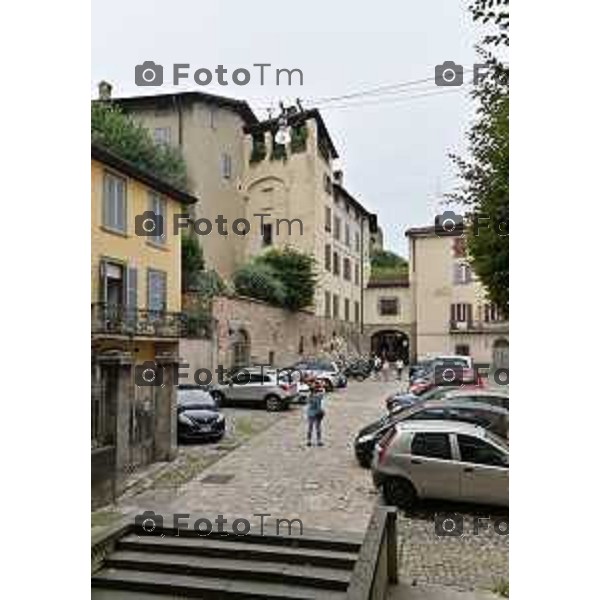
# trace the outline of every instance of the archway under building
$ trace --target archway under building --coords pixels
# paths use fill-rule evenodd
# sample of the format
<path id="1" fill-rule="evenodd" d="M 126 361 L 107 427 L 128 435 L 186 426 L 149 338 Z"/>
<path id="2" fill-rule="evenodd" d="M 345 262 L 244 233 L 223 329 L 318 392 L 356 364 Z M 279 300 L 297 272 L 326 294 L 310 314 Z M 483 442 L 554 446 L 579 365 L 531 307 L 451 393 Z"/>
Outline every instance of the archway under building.
<path id="1" fill-rule="evenodd" d="M 401 359 L 406 364 L 408 364 L 410 355 L 409 350 L 409 338 L 407 334 L 401 331 L 395 330 L 384 330 L 374 333 L 371 337 L 371 352 L 390 361 L 394 361 Z"/>

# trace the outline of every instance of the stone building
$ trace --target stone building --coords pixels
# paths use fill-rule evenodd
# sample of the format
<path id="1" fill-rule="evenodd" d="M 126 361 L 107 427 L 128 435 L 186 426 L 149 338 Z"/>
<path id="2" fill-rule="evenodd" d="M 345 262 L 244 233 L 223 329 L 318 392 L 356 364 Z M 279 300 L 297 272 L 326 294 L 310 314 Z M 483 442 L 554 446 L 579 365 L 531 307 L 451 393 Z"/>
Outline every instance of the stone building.
<path id="1" fill-rule="evenodd" d="M 476 363 L 490 363 L 497 367 L 508 367 L 508 341 L 509 327 L 508 322 L 496 307 L 487 300 L 485 290 L 467 262 L 465 237 L 453 235 L 438 235 L 433 226 L 407 229 L 406 234 L 409 240 L 409 273 L 412 302 L 412 311 L 416 334 L 414 343 L 417 357 L 421 358 L 431 354 L 462 354 L 472 356 Z"/>

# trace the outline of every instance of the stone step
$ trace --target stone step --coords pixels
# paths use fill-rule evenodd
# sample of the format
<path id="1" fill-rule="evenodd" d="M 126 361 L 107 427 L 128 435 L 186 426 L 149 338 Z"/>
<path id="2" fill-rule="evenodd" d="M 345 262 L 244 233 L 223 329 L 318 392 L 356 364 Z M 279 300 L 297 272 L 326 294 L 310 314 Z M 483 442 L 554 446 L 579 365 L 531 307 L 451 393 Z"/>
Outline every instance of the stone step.
<path id="1" fill-rule="evenodd" d="M 178 597 L 201 598 L 205 600 L 221 599 L 226 600 L 234 599 L 241 600 L 263 599 L 294 600 L 343 600 L 347 593 L 308 587 L 246 580 L 242 581 L 205 577 L 195 577 L 185 575 L 145 572 L 106 568 L 92 576 L 92 599 L 117 600 L 126 597 L 125 592 L 153 593 L 167 595 L 172 598 Z M 94 595 L 98 588 L 104 592 L 102 596 Z M 105 593 L 109 590 L 114 591 L 114 596 Z M 138 597 L 130 594 L 131 599 Z"/>
<path id="2" fill-rule="evenodd" d="M 277 562 L 269 562 L 162 553 L 118 551 L 105 558 L 104 567 L 110 568 L 167 573 L 196 576 L 244 580 L 267 581 L 273 583 L 285 583 L 291 585 L 308 586 L 341 591 L 347 590 L 351 574 L 350 570 L 319 567 L 312 565 L 307 566 L 300 564 L 288 565 Z"/>
<path id="3" fill-rule="evenodd" d="M 342 552 L 333 550 L 278 546 L 270 545 L 264 543 L 256 544 L 244 542 L 242 537 L 232 539 L 209 537 L 172 537 L 138 536 L 134 534 L 129 534 L 117 542 L 116 549 L 120 551 L 153 552 L 245 560 L 274 562 L 288 564 L 304 564 L 332 568 L 353 570 L 358 553 L 350 552 Z"/>
<path id="4" fill-rule="evenodd" d="M 363 539 L 363 535 L 355 533 L 341 533 L 305 528 L 301 534 L 296 529 L 292 528 L 292 532 L 288 534 L 288 530 L 282 523 L 279 535 L 273 526 L 266 526 L 261 530 L 257 527 L 252 528 L 246 535 L 236 535 L 230 528 L 224 527 L 224 534 L 214 531 L 208 536 L 199 535 L 192 527 L 176 528 L 172 527 L 170 523 L 167 523 L 156 532 L 166 537 L 183 538 L 204 538 L 217 539 L 225 541 L 243 541 L 251 543 L 281 546 L 334 550 L 342 552 L 359 552 Z M 136 532 L 142 537 L 149 536 L 144 531 Z"/>

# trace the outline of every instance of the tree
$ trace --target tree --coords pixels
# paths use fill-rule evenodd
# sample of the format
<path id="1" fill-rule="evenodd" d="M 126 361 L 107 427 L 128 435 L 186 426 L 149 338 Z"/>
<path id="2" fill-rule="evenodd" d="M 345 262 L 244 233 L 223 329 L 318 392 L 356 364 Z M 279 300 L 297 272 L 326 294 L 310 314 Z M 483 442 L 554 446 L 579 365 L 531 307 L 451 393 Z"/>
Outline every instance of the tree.
<path id="1" fill-rule="evenodd" d="M 290 247 L 286 247 L 282 250 L 274 248 L 256 258 L 257 263 L 267 265 L 274 271 L 278 279 L 283 283 L 285 291 L 285 297 L 283 305 L 290 310 L 298 310 L 312 304 L 316 286 L 316 275 L 314 269 L 314 258 Z"/>
<path id="2" fill-rule="evenodd" d="M 371 276 L 374 278 L 394 278 L 405 275 L 408 271 L 408 262 L 402 257 L 389 250 L 376 249 L 371 252 L 370 260 L 371 268 Z"/>
<path id="3" fill-rule="evenodd" d="M 509 68 L 494 52 L 497 46 L 509 46 L 509 25 L 508 0 L 477 0 L 469 7 L 474 20 L 496 27 L 494 31 L 484 37 L 481 45 L 476 48 L 487 68 L 487 76 L 476 86 L 473 95 L 477 102 L 476 121 L 467 135 L 468 143 L 468 154 L 466 158 L 450 155 L 458 169 L 462 184 L 448 197 L 465 206 L 467 247 L 473 268 L 486 289 L 490 300 L 508 317 L 509 307 L 509 245 L 508 228 L 509 206 Z M 476 216 L 489 217 L 489 227 L 480 226 L 483 219 Z"/>
<path id="4" fill-rule="evenodd" d="M 186 165 L 178 149 L 165 144 L 156 144 L 149 131 L 121 110 L 119 106 L 108 101 L 94 101 L 91 105 L 91 136 L 92 142 L 100 144 L 120 157 L 133 163 L 137 166 L 176 187 L 183 189 L 187 188 Z"/>
<path id="5" fill-rule="evenodd" d="M 286 297 L 286 290 L 284 285 L 273 268 L 266 264 L 254 262 L 241 266 L 233 275 L 233 283 L 237 292 L 242 295 L 262 300 L 271 304 L 278 306 L 284 306 Z"/>
<path id="6" fill-rule="evenodd" d="M 203 253 L 196 237 L 192 235 L 183 234 L 181 238 L 181 257 L 182 279 L 182 287 L 185 292 L 193 286 L 199 272 L 203 271 L 204 267 L 204 262 Z"/>

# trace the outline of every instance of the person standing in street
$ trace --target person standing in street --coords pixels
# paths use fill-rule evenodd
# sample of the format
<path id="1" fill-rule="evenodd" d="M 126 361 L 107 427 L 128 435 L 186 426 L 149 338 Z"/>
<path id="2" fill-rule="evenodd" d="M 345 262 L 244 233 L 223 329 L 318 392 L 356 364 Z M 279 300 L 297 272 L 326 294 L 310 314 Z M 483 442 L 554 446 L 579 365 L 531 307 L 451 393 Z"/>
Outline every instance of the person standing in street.
<path id="1" fill-rule="evenodd" d="M 321 381 L 315 380 L 308 382 L 311 392 L 307 404 L 307 419 L 308 423 L 307 438 L 307 446 L 312 446 L 313 430 L 315 430 L 316 436 L 316 444 L 323 447 L 322 436 L 322 422 L 325 414 L 324 407 L 324 387 Z"/>
<path id="2" fill-rule="evenodd" d="M 397 379 L 401 380 L 402 376 L 402 371 L 404 367 L 404 362 L 403 360 L 400 356 L 396 362 L 397 374 Z"/>

